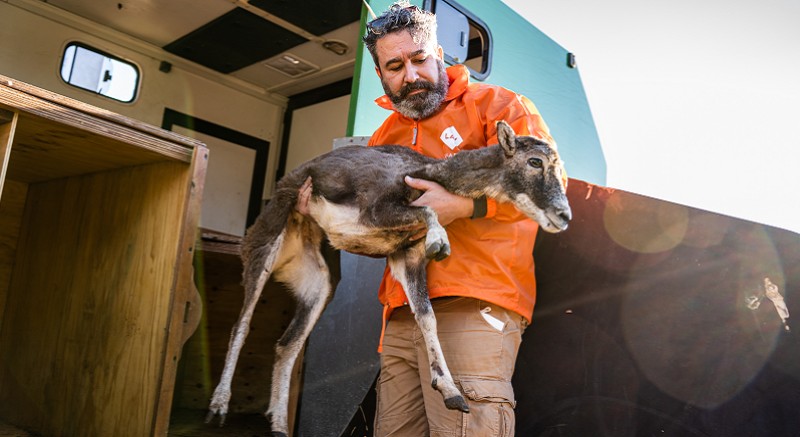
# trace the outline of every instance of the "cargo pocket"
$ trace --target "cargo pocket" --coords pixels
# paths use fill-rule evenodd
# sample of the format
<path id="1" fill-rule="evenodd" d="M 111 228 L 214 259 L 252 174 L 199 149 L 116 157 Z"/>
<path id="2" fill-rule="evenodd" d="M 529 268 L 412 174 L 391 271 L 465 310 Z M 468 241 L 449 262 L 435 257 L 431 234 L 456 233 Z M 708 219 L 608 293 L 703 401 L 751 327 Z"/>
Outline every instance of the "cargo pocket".
<path id="1" fill-rule="evenodd" d="M 462 380 L 460 382 L 464 394 L 470 401 L 470 414 L 464 415 L 465 425 L 465 436 L 486 435 L 504 437 L 512 437 L 514 433 L 514 415 L 513 410 L 516 404 L 512 386 L 510 382 L 491 380 Z"/>

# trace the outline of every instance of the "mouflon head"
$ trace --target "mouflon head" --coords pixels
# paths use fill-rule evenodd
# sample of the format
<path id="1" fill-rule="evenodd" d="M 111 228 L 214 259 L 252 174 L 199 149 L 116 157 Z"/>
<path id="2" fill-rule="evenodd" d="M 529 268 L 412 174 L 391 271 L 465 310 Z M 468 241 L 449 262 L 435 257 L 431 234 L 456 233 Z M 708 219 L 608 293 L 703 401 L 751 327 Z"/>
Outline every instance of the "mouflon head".
<path id="1" fill-rule="evenodd" d="M 507 171 L 501 182 L 505 193 L 518 209 L 537 222 L 545 231 L 553 233 L 560 232 L 567 228 L 572 215 L 567 197 L 563 165 L 555 146 L 533 136 L 517 136 L 513 130 L 506 122 L 501 120 L 497 124 L 497 134 L 500 146 L 503 150 L 506 160 L 505 165 Z"/>

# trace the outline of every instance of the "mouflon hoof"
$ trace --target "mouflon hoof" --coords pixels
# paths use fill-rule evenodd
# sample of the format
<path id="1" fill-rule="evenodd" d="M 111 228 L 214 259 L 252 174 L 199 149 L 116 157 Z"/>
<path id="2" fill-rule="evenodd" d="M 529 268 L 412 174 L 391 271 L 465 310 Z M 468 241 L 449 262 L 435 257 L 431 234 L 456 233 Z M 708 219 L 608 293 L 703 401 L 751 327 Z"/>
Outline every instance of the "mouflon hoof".
<path id="1" fill-rule="evenodd" d="M 469 408 L 466 402 L 462 396 L 455 396 L 444 400 L 445 405 L 448 409 L 455 410 L 459 410 L 465 413 L 469 413 Z"/>

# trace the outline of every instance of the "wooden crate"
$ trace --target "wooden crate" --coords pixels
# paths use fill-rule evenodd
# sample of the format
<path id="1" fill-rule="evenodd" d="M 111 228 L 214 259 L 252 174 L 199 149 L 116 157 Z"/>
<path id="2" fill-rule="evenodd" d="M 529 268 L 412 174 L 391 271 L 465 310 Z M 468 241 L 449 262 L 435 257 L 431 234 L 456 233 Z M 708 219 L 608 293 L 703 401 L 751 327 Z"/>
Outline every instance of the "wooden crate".
<path id="1" fill-rule="evenodd" d="M 195 329 L 200 315 L 199 298 L 193 283 L 192 261 L 208 152 L 202 143 L 0 76 L 0 311 L 0 421 L 36 434 L 55 436 L 138 436 L 167 434 L 177 366 L 182 345 Z"/>

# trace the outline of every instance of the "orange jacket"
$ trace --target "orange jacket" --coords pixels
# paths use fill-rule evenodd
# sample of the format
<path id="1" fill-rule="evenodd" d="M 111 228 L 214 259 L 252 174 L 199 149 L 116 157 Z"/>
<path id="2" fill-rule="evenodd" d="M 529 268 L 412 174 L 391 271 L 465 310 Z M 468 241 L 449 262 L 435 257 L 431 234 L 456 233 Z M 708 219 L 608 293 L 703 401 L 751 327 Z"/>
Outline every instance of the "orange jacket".
<path id="1" fill-rule="evenodd" d="M 531 321 L 536 294 L 532 252 L 538 225 L 521 213 L 512 204 L 499 204 L 488 198 L 486 218 L 477 219 L 458 219 L 446 227 L 451 247 L 451 255 L 443 261 L 428 263 L 428 287 L 431 298 L 447 296 L 467 296 L 491 302 L 521 315 Z M 495 123 L 500 119 L 506 120 L 518 135 L 533 135 L 552 141 L 547 127 L 533 103 L 525 97 L 498 86 L 469 82 L 469 71 L 461 64 L 447 68 L 450 85 L 443 109 L 428 119 L 417 121 L 393 112 L 375 132 L 368 145 L 394 144 L 403 145 L 429 156 L 443 158 L 463 150 L 479 148 L 498 143 Z M 402 287 L 390 274 L 387 266 L 379 292 L 379 299 L 385 307 L 385 318 L 393 308 L 408 304 Z M 393 110 L 390 100 L 385 95 L 375 101 L 383 108 Z"/>

